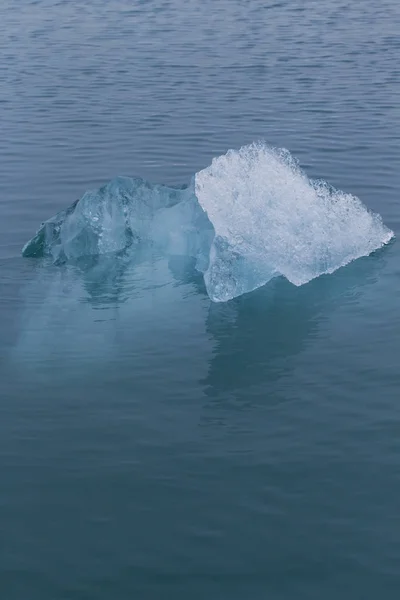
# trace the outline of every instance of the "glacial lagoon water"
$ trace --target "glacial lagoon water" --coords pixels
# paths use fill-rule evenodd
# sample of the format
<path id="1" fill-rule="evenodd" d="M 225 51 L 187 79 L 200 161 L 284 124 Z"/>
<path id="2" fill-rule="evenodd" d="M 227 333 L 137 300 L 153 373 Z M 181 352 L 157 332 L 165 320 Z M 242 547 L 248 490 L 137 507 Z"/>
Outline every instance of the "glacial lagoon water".
<path id="1" fill-rule="evenodd" d="M 41 223 L 117 177 L 129 177 L 183 191 L 197 172 L 207 174 L 213 159 L 262 139 L 271 147 L 289 149 L 309 178 L 328 182 L 381 216 L 385 227 L 398 236 L 400 221 L 399 5 L 393 0 L 363 3 L 230 1 L 212 2 L 94 0 L 78 3 L 50 0 L 27 1 L 18 6 L 7 0 L 0 6 L 0 165 L 0 595 L 7 600 L 172 598 L 259 599 L 398 599 L 400 587 L 400 409 L 400 266 L 399 244 L 393 238 L 385 247 L 307 283 L 278 275 L 253 291 L 214 303 L 193 252 L 167 252 L 159 245 L 135 246 L 135 252 L 84 256 L 77 261 L 22 257 L 21 250 Z M 209 211 L 217 210 L 218 227 L 227 227 L 240 247 L 254 250 L 254 232 L 263 240 L 263 220 L 246 220 L 239 230 L 213 192 L 203 197 Z M 266 192 L 262 175 L 250 189 L 232 163 L 223 190 Z M 367 240 L 360 221 L 354 218 L 336 225 L 348 249 L 350 229 L 363 248 Z M 288 176 L 274 181 L 274 196 L 288 203 Z M 165 212 L 157 224 L 157 235 L 170 231 L 174 221 Z M 284 225 L 296 205 L 274 216 Z"/>

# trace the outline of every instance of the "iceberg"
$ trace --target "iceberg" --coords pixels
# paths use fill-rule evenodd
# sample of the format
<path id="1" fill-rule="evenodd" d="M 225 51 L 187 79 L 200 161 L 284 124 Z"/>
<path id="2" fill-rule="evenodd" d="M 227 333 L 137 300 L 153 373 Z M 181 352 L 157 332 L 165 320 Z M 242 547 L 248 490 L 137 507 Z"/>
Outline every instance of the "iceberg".
<path id="1" fill-rule="evenodd" d="M 302 285 L 323 274 L 328 274 L 356 259 L 370 254 L 390 241 L 395 234 L 383 224 L 379 215 L 368 210 L 357 197 L 337 190 L 325 182 L 309 179 L 288 151 L 271 148 L 263 143 L 254 143 L 213 159 L 212 164 L 195 175 L 189 185 L 179 188 L 151 184 L 139 178 L 118 177 L 99 189 L 87 192 L 69 207 L 42 224 L 34 237 L 23 247 L 22 254 L 27 257 L 49 257 L 56 263 L 71 262 L 84 257 L 134 252 L 143 247 L 155 248 L 169 256 L 178 255 L 194 257 L 197 269 L 203 274 L 208 296 L 215 302 L 227 301 L 264 285 L 275 276 L 283 276 L 296 286 Z"/>

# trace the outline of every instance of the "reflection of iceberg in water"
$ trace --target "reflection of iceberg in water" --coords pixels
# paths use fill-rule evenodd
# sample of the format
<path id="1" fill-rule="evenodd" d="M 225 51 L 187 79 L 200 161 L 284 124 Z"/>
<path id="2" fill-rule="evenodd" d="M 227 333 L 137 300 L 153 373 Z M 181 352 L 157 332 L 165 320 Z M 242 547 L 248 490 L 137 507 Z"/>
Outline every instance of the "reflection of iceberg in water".
<path id="1" fill-rule="evenodd" d="M 20 291 L 19 325 L 13 352 L 13 362 L 39 372 L 45 372 L 62 364 L 65 372 L 72 369 L 74 376 L 85 373 L 87 369 L 97 370 L 107 365 L 108 370 L 114 362 L 121 369 L 121 362 L 127 361 L 127 369 L 132 368 L 132 358 L 135 365 L 146 356 L 146 348 L 153 347 L 152 358 L 163 352 L 170 336 L 165 334 L 165 330 L 172 330 L 174 339 L 178 337 L 178 331 L 182 331 L 182 345 L 196 343 L 193 324 L 197 313 L 201 310 L 201 328 L 205 332 L 205 316 L 209 302 L 203 287 L 199 291 L 200 277 L 193 277 L 194 270 L 187 260 L 167 259 L 163 256 L 146 252 L 144 257 L 137 253 L 134 257 L 125 255 L 82 258 L 73 264 L 53 265 L 47 261 L 41 264 L 30 274 Z M 192 332 L 187 336 L 187 328 Z"/>
<path id="2" fill-rule="evenodd" d="M 203 281 L 187 260 L 178 258 L 168 260 L 164 257 L 121 258 L 117 272 L 113 260 L 103 257 L 78 265 L 38 265 L 34 279 L 21 293 L 25 303 L 12 359 L 15 366 L 45 381 L 57 371 L 57 378 L 61 383 L 65 379 L 106 381 L 125 381 L 128 390 L 135 390 L 141 380 L 142 392 L 159 385 L 153 381 L 154 373 L 160 373 L 160 397 L 166 394 L 166 382 L 171 382 L 171 395 L 176 391 L 176 380 L 185 379 L 187 396 L 200 384 L 201 394 L 207 398 L 204 408 L 211 416 L 214 408 L 232 402 L 239 407 L 266 401 L 274 404 L 278 398 L 286 377 L 291 377 L 299 356 L 314 338 L 318 338 L 321 325 L 334 317 L 337 310 L 364 302 L 363 298 L 379 289 L 378 279 L 385 266 L 385 253 L 376 253 L 370 259 L 364 258 L 329 277 L 318 278 L 307 286 L 293 287 L 283 278 L 278 278 L 253 294 L 240 297 L 229 303 L 213 304 L 206 296 Z"/>
<path id="3" fill-rule="evenodd" d="M 351 264 L 347 269 L 340 270 L 331 277 L 318 278 L 306 286 L 293 288 L 282 278 L 274 280 L 271 284 L 250 295 L 246 295 L 226 304 L 211 304 L 207 322 L 207 329 L 215 342 L 214 354 L 211 360 L 208 375 L 204 381 L 206 394 L 219 402 L 240 399 L 241 404 L 252 404 L 252 398 L 274 401 L 274 393 L 282 388 L 282 381 L 292 373 L 296 358 L 313 338 L 318 338 L 321 324 L 332 319 L 339 308 L 349 310 L 351 305 L 362 304 L 368 294 L 374 295 L 374 288 L 378 286 L 379 273 L 384 270 L 386 262 L 384 254 L 376 253 L 370 259 L 364 258 Z"/>
<path id="4" fill-rule="evenodd" d="M 325 183 L 309 180 L 288 152 L 273 150 L 262 144 L 253 144 L 215 159 L 209 167 L 196 174 L 189 187 L 177 189 L 148 183 L 140 179 L 118 178 L 95 192 L 88 192 L 70 207 L 43 224 L 33 239 L 24 246 L 24 256 L 49 256 L 57 263 L 75 261 L 84 257 L 142 253 L 156 251 L 168 256 L 180 255 L 194 258 L 197 270 L 203 273 L 207 292 L 213 301 L 226 301 L 262 286 L 275 276 L 282 275 L 297 287 L 325 273 L 330 273 L 358 258 L 368 255 L 388 242 L 394 235 L 382 222 L 380 216 L 372 213 L 355 197 L 333 189 Z"/>

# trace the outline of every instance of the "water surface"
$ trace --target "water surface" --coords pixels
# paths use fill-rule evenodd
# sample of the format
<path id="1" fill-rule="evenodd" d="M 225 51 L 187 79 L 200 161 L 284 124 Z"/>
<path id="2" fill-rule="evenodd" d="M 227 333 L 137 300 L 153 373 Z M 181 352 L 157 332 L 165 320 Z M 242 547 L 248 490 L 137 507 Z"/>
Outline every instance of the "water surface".
<path id="1" fill-rule="evenodd" d="M 0 487 L 0 593 L 6 600 L 202 598 L 229 599 L 397 599 L 400 587 L 400 408 L 399 245 L 395 242 L 383 251 L 297 289 L 283 279 L 226 304 L 212 305 L 191 262 L 157 255 L 128 265 L 114 261 L 60 267 L 20 256 L 21 248 L 42 221 L 116 175 L 130 175 L 169 185 L 183 185 L 216 156 L 262 137 L 274 146 L 289 148 L 311 177 L 321 177 L 362 199 L 398 235 L 400 220 L 399 6 L 395 0 L 350 2 L 170 1 L 160 2 L 27 0 L 20 5 L 4 0 L 0 8 Z"/>

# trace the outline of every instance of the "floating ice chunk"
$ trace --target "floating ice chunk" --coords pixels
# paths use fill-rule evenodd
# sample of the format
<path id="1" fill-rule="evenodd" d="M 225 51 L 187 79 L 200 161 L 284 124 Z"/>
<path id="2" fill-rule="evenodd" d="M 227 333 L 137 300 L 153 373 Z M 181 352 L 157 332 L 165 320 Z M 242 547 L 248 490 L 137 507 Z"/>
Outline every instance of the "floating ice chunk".
<path id="1" fill-rule="evenodd" d="M 192 193 L 186 189 L 169 188 L 162 185 L 153 185 L 141 179 L 118 177 L 98 190 L 85 193 L 83 197 L 68 208 L 42 224 L 36 235 L 23 248 L 23 256 L 50 256 L 56 261 L 67 261 L 82 257 L 119 252 L 136 243 L 146 241 L 152 238 L 152 231 L 155 225 L 155 217 L 157 212 L 181 203 L 190 198 Z"/>
<path id="2" fill-rule="evenodd" d="M 368 211 L 358 198 L 333 189 L 325 183 L 309 180 L 288 152 L 272 149 L 259 142 L 228 153 L 213 160 L 212 165 L 195 175 L 195 192 L 198 200 L 214 227 L 215 237 L 210 250 L 210 261 L 204 277 L 208 293 L 214 301 L 225 301 L 263 285 L 274 276 L 283 275 L 295 285 L 301 285 L 322 274 L 332 272 L 355 259 L 369 254 L 390 240 L 394 234 L 382 222 L 381 217 Z"/>
<path id="3" fill-rule="evenodd" d="M 88 192 L 70 207 L 44 223 L 23 249 L 23 256 L 51 256 L 55 262 L 71 261 L 85 256 L 110 255 L 132 248 L 152 246 L 168 255 L 185 255 L 195 257 L 197 269 L 202 272 L 209 297 L 215 301 L 225 301 L 262 286 L 275 276 L 282 275 L 295 285 L 301 285 L 324 273 L 330 273 L 353 260 L 369 254 L 389 241 L 394 235 L 383 223 L 380 216 L 367 210 L 357 197 L 332 189 L 327 183 L 309 180 L 287 151 L 272 149 L 259 142 L 214 159 L 209 167 L 197 173 L 189 186 L 177 189 L 149 183 L 141 179 L 118 178 L 96 191 Z"/>

